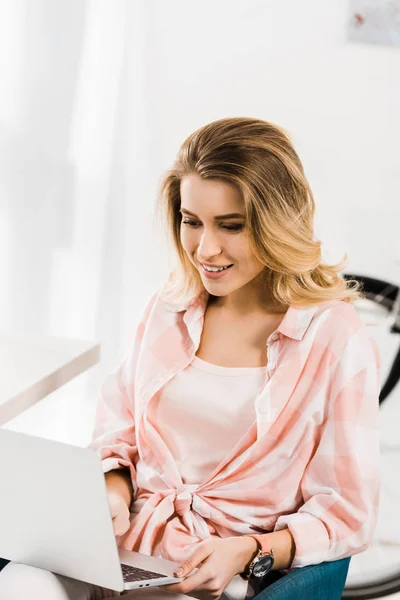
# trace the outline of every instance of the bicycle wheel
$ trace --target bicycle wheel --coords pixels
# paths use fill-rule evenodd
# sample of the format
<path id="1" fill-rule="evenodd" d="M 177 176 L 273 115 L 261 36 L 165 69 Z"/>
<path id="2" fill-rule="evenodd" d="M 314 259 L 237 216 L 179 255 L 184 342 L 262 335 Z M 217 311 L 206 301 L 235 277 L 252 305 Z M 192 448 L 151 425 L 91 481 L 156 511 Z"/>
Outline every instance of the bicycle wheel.
<path id="1" fill-rule="evenodd" d="M 368 325 L 386 324 L 389 333 L 400 333 L 400 294 L 399 287 L 391 283 L 362 275 L 344 274 L 345 280 L 355 280 L 362 284 L 362 289 L 364 298 L 356 303 L 357 310 L 364 322 Z M 400 347 L 399 347 L 382 387 L 379 399 L 381 404 L 395 388 L 400 379 Z"/>
<path id="2" fill-rule="evenodd" d="M 388 453 L 382 450 L 381 473 L 381 495 L 378 521 L 371 545 L 367 550 L 352 557 L 342 598 L 366 600 L 384 597 L 400 591 L 400 520 L 397 516 L 400 499 L 400 489 L 394 476 L 398 469 L 400 458 L 400 447 L 393 446 Z M 372 327 L 372 332 L 380 330 L 396 349 L 398 341 L 393 334 L 400 333 L 398 318 L 399 314 L 399 287 L 384 281 L 360 275 L 344 274 L 346 280 L 356 280 L 362 284 L 363 297 L 353 305 L 366 325 Z M 398 349 L 393 360 L 388 364 L 388 372 L 382 386 L 379 400 L 381 404 L 395 390 L 400 378 L 400 349 Z"/>

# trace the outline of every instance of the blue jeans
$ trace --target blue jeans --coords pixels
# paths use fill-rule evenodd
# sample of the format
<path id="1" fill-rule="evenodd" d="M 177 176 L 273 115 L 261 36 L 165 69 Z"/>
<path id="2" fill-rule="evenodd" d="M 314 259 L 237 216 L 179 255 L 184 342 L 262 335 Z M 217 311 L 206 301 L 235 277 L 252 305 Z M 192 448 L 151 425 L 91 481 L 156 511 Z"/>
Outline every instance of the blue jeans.
<path id="1" fill-rule="evenodd" d="M 260 586 L 261 591 L 254 597 L 254 600 L 340 600 L 345 584 L 350 562 L 350 558 L 346 558 L 338 560 L 327 562 L 295 569 L 287 574 L 281 573 L 277 571 L 272 571 L 265 577 Z"/>

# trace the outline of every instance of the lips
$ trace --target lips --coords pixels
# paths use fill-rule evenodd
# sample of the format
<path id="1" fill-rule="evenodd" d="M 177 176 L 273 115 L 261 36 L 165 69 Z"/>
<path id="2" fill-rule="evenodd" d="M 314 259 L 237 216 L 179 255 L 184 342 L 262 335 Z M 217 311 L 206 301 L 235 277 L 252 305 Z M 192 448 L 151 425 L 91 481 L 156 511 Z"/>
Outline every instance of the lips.
<path id="1" fill-rule="evenodd" d="M 201 266 L 209 267 L 214 268 L 221 269 L 219 268 L 224 268 L 232 266 L 232 264 L 224 265 L 217 265 L 204 263 L 200 263 Z"/>
<path id="2" fill-rule="evenodd" d="M 211 280 L 215 280 L 220 279 L 226 277 L 230 270 L 230 268 L 234 265 L 231 265 L 227 268 L 223 269 L 219 271 L 209 271 L 202 265 L 200 265 L 201 271 L 204 276 L 208 279 Z"/>

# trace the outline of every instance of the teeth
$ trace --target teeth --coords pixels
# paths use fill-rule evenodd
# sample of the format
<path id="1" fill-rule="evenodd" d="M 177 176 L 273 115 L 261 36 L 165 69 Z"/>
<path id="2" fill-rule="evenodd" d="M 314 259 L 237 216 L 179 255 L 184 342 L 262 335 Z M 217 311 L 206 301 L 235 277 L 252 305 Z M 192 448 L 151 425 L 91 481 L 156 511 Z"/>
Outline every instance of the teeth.
<path id="1" fill-rule="evenodd" d="M 217 268 L 213 267 L 209 267 L 204 265 L 202 266 L 206 269 L 205 270 L 213 272 L 218 272 L 224 270 L 225 270 L 230 267 L 229 266 L 225 267 Z"/>

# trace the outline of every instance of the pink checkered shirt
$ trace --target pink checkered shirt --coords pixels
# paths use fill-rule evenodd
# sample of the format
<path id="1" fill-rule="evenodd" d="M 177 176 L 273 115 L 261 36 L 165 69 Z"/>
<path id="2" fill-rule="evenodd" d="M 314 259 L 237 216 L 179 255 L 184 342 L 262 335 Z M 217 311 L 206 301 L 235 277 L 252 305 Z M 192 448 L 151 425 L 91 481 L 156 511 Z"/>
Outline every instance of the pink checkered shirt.
<path id="1" fill-rule="evenodd" d="M 183 484 L 175 460 L 156 429 L 146 418 L 146 406 L 164 384 L 191 363 L 200 342 L 208 294 L 204 290 L 199 296 L 181 306 L 167 304 L 156 291 L 147 306 L 129 350 L 121 365 L 108 376 L 101 387 L 91 447 L 98 451 L 105 472 L 122 467 L 130 468 L 135 500 L 140 497 L 144 503 L 139 513 L 131 516 L 131 527 L 118 542 L 123 548 L 176 561 L 186 558 L 193 544 L 213 535 L 223 537 L 276 531 L 288 527 L 297 543 L 292 568 L 343 558 L 360 552 L 368 547 L 376 525 L 379 496 L 379 390 L 380 359 L 376 344 L 351 304 L 339 301 L 303 308 L 289 307 L 280 325 L 267 339 L 268 357 L 264 384 L 254 403 L 255 421 L 238 443 L 205 481 L 196 486 Z"/>

